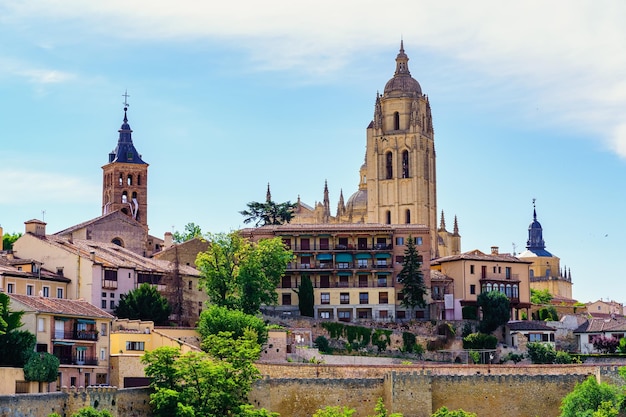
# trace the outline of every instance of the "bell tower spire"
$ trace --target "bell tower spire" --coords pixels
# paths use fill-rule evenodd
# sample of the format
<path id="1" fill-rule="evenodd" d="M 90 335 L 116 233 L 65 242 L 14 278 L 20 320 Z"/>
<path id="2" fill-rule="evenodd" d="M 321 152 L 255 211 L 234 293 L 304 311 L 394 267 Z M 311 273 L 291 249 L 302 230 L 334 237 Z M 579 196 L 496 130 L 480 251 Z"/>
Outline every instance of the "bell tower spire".
<path id="1" fill-rule="evenodd" d="M 141 156 L 134 146 L 132 139 L 132 130 L 128 121 L 128 95 L 126 91 L 122 96 L 124 97 L 124 112 L 123 123 L 118 131 L 119 135 L 116 148 L 109 154 L 108 163 L 102 167 L 103 171 L 103 188 L 102 211 L 103 215 L 119 210 L 140 223 L 147 229 L 147 202 L 148 164 L 143 161 Z"/>

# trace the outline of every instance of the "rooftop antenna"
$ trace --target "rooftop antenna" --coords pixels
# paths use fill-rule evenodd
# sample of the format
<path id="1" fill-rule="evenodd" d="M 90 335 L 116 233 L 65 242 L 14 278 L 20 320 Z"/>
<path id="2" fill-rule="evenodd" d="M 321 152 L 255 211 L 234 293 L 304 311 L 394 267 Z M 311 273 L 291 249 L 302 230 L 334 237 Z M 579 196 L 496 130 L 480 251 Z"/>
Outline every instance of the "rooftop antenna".
<path id="1" fill-rule="evenodd" d="M 516 245 L 513 241 L 512 245 L 513 249 L 513 256 L 516 256 Z"/>
<path id="2" fill-rule="evenodd" d="M 42 221 L 45 222 L 45 215 L 46 211 L 44 210 L 42 210 Z"/>

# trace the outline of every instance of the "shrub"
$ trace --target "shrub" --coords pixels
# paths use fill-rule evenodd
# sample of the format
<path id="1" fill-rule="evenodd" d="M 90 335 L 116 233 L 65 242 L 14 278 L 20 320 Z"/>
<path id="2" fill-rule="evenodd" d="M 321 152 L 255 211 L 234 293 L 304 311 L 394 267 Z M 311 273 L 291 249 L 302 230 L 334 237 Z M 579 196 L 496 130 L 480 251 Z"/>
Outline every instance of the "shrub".
<path id="1" fill-rule="evenodd" d="M 462 309 L 462 318 L 466 320 L 476 320 L 478 316 L 477 311 L 477 307 L 475 306 L 464 306 Z"/>
<path id="2" fill-rule="evenodd" d="M 617 349 L 619 345 L 619 340 L 613 337 L 606 337 L 602 335 L 594 336 L 592 343 L 595 349 L 600 351 L 602 353 L 614 353 Z"/>
<path id="3" fill-rule="evenodd" d="M 557 353 L 552 346 L 539 342 L 532 342 L 527 344 L 528 354 L 533 364 L 551 364 L 555 362 Z"/>
<path id="4" fill-rule="evenodd" d="M 403 332 L 402 335 L 403 343 L 403 347 L 402 349 L 404 352 L 411 353 L 414 351 L 416 344 L 416 335 L 410 332 Z"/>
<path id="5" fill-rule="evenodd" d="M 314 340 L 314 344 L 318 349 L 321 353 L 331 353 L 332 351 L 329 340 L 325 337 L 325 336 L 321 335 Z"/>
<path id="6" fill-rule="evenodd" d="M 497 338 L 491 335 L 486 334 L 482 333 L 473 333 L 463 338 L 463 349 L 495 349 L 497 345 Z"/>
<path id="7" fill-rule="evenodd" d="M 473 333 L 474 331 L 474 327 L 471 322 L 467 321 L 466 321 L 463 326 L 462 331 L 462 336 L 463 338 Z"/>
<path id="8" fill-rule="evenodd" d="M 376 329 L 373 333 L 372 340 L 372 344 L 376 346 L 379 352 L 385 351 L 391 342 L 390 337 L 393 331 L 387 330 Z"/>
<path id="9" fill-rule="evenodd" d="M 557 350 L 556 355 L 554 362 L 556 364 L 569 364 L 577 362 L 568 352 L 562 351 L 558 351 Z"/>

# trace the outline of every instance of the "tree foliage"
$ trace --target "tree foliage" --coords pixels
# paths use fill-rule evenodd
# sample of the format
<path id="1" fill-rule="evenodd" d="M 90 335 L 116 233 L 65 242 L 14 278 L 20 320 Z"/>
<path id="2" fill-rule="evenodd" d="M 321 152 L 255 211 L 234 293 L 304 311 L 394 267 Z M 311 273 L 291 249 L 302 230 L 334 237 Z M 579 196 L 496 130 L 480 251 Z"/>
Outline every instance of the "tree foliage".
<path id="1" fill-rule="evenodd" d="M 146 320 L 150 320 L 159 325 L 165 325 L 169 323 L 169 317 L 171 309 L 166 298 L 160 294 L 156 287 L 147 283 L 143 283 L 139 287 L 120 296 L 120 301 L 113 313 L 119 318 Z"/>
<path id="2" fill-rule="evenodd" d="M 426 307 L 426 289 L 423 277 L 421 258 L 415 246 L 413 237 L 409 236 L 407 240 L 407 247 L 405 251 L 402 269 L 398 276 L 398 281 L 403 287 L 402 291 L 403 297 L 401 305 L 407 308 Z"/>
<path id="3" fill-rule="evenodd" d="M 531 298 L 531 302 L 534 304 L 549 304 L 554 296 L 546 289 L 542 290 L 538 290 L 530 288 Z"/>
<path id="4" fill-rule="evenodd" d="M 477 415 L 476 414 L 471 412 L 467 412 L 461 409 L 455 410 L 449 410 L 444 406 L 439 409 L 434 413 L 430 416 L 433 417 L 477 417 Z"/>
<path id="5" fill-rule="evenodd" d="M 298 302 L 300 314 L 307 317 L 314 317 L 314 290 L 313 285 L 309 276 L 307 275 L 303 275 L 301 280 L 300 287 L 297 289 L 292 290 L 298 294 Z"/>
<path id="6" fill-rule="evenodd" d="M 175 231 L 173 234 L 173 241 L 176 243 L 182 243 L 197 237 L 202 237 L 202 231 L 199 225 L 192 222 L 185 224 L 184 232 Z"/>
<path id="7" fill-rule="evenodd" d="M 624 402 L 624 394 L 623 390 L 616 386 L 605 383 L 598 383 L 594 376 L 589 376 L 585 381 L 575 386 L 574 390 L 567 395 L 562 401 L 561 406 L 561 413 L 560 417 L 591 417 L 614 416 L 614 410 L 620 410 Z"/>
<path id="8" fill-rule="evenodd" d="M 390 415 L 384 404 L 383 398 L 379 397 L 376 404 L 375 409 L 375 414 L 369 417 L 401 417 L 404 416 L 400 413 L 392 413 Z"/>
<path id="9" fill-rule="evenodd" d="M 313 417 L 350 417 L 354 414 L 356 410 L 347 407 L 335 406 L 327 406 L 322 409 L 317 410 L 313 415 Z"/>
<path id="10" fill-rule="evenodd" d="M 536 313 L 533 313 L 533 315 L 537 320 L 546 321 L 557 321 L 559 320 L 558 313 L 555 307 L 553 306 L 549 306 L 547 307 L 543 307 L 539 309 Z"/>
<path id="11" fill-rule="evenodd" d="M 223 307 L 212 305 L 201 313 L 198 330 L 204 340 L 211 335 L 217 335 L 221 332 L 231 332 L 233 338 L 238 339 L 244 336 L 246 329 L 251 329 L 256 333 L 258 344 L 262 346 L 266 343 L 268 336 L 268 332 L 267 327 L 263 320 L 258 317 L 244 313 L 238 310 L 233 310 Z"/>
<path id="12" fill-rule="evenodd" d="M 248 314 L 255 314 L 259 312 L 261 305 L 276 305 L 278 300 L 276 289 L 286 269 L 287 265 L 293 258 L 293 253 L 285 248 L 280 238 L 264 239 L 256 243 L 252 243 L 236 232 L 228 234 L 215 234 L 210 236 L 210 248 L 205 252 L 201 252 L 196 259 L 196 263 L 201 275 L 201 283 L 206 290 L 211 302 L 219 306 L 240 310 Z"/>
<path id="13" fill-rule="evenodd" d="M 7 233 L 2 235 L 2 246 L 0 249 L 8 251 L 10 251 L 13 249 L 13 245 L 22 235 L 22 233 Z"/>
<path id="14" fill-rule="evenodd" d="M 497 338 L 489 334 L 481 333 L 473 333 L 463 338 L 463 349 L 495 349 L 497 345 Z"/>
<path id="15" fill-rule="evenodd" d="M 241 408 L 247 404 L 247 398 L 252 386 L 252 382 L 260 376 L 253 363 L 260 351 L 256 336 L 253 331 L 246 331 L 243 337 L 235 340 L 229 332 L 211 336 L 204 342 L 209 348 L 209 352 L 190 352 L 182 355 L 179 348 L 161 347 L 146 353 L 142 358 L 142 363 L 146 364 L 145 373 L 150 379 L 153 392 L 150 396 L 154 413 L 156 417 L 233 416 L 243 413 L 248 416 L 272 416 L 271 413 L 255 413 L 248 407 Z"/>
<path id="16" fill-rule="evenodd" d="M 24 366 L 24 376 L 26 381 L 51 382 L 55 381 L 58 376 L 58 371 L 60 363 L 59 359 L 55 356 L 46 352 L 32 352 Z"/>
<path id="17" fill-rule="evenodd" d="M 247 209 L 239 212 L 245 217 L 244 222 L 245 224 L 254 223 L 256 227 L 270 225 L 279 225 L 289 223 L 293 218 L 295 209 L 297 208 L 297 204 L 289 201 L 282 203 L 277 203 L 270 200 L 263 202 L 249 202 L 247 205 Z"/>
<path id="18" fill-rule="evenodd" d="M 12 312 L 9 310 L 10 300 L 9 296 L 4 293 L 0 293 L 0 366 L 9 367 L 23 367 L 30 355 L 34 350 L 36 342 L 36 336 L 28 331 L 18 330 L 23 324 L 21 320 L 24 313 L 23 311 Z"/>
<path id="19" fill-rule="evenodd" d="M 504 293 L 497 291 L 492 291 L 480 293 L 477 299 L 477 303 L 481 310 L 482 316 L 479 326 L 481 332 L 489 334 L 495 330 L 500 326 L 507 323 L 510 318 L 510 303 L 508 298 Z"/>
<path id="20" fill-rule="evenodd" d="M 599 335 L 592 338 L 592 343 L 595 349 L 605 354 L 610 353 L 615 353 L 620 345 L 620 340 L 616 338 L 612 337 L 607 337 L 603 335 Z"/>
<path id="21" fill-rule="evenodd" d="M 113 417 L 111 413 L 109 411 L 105 410 L 101 410 L 99 411 L 90 406 L 80 409 L 77 413 L 73 413 L 71 417 Z"/>

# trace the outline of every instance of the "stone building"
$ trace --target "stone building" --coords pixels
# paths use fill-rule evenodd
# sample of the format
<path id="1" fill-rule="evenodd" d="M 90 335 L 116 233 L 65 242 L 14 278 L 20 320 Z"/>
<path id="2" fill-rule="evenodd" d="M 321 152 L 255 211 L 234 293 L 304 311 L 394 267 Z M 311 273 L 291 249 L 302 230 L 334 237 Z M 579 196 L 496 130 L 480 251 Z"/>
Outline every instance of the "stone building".
<path id="1" fill-rule="evenodd" d="M 376 93 L 373 118 L 366 130 L 366 150 L 364 162 L 359 171 L 359 189 L 345 201 L 341 191 L 335 216 L 331 215 L 328 184 L 324 184 L 323 199 L 313 207 L 302 202 L 298 196 L 296 213 L 291 223 L 302 224 L 348 223 L 401 225 L 405 224 L 426 226 L 432 241 L 430 258 L 458 254 L 461 249 L 461 240 L 456 219 L 453 232 L 446 231 L 442 212 L 441 225 L 437 228 L 436 173 L 436 161 L 433 122 L 428 96 L 423 93 L 419 82 L 412 77 L 408 65 L 409 60 L 401 41 L 400 50 L 396 58 L 396 68 L 393 76 L 386 84 L 382 95 Z"/>

